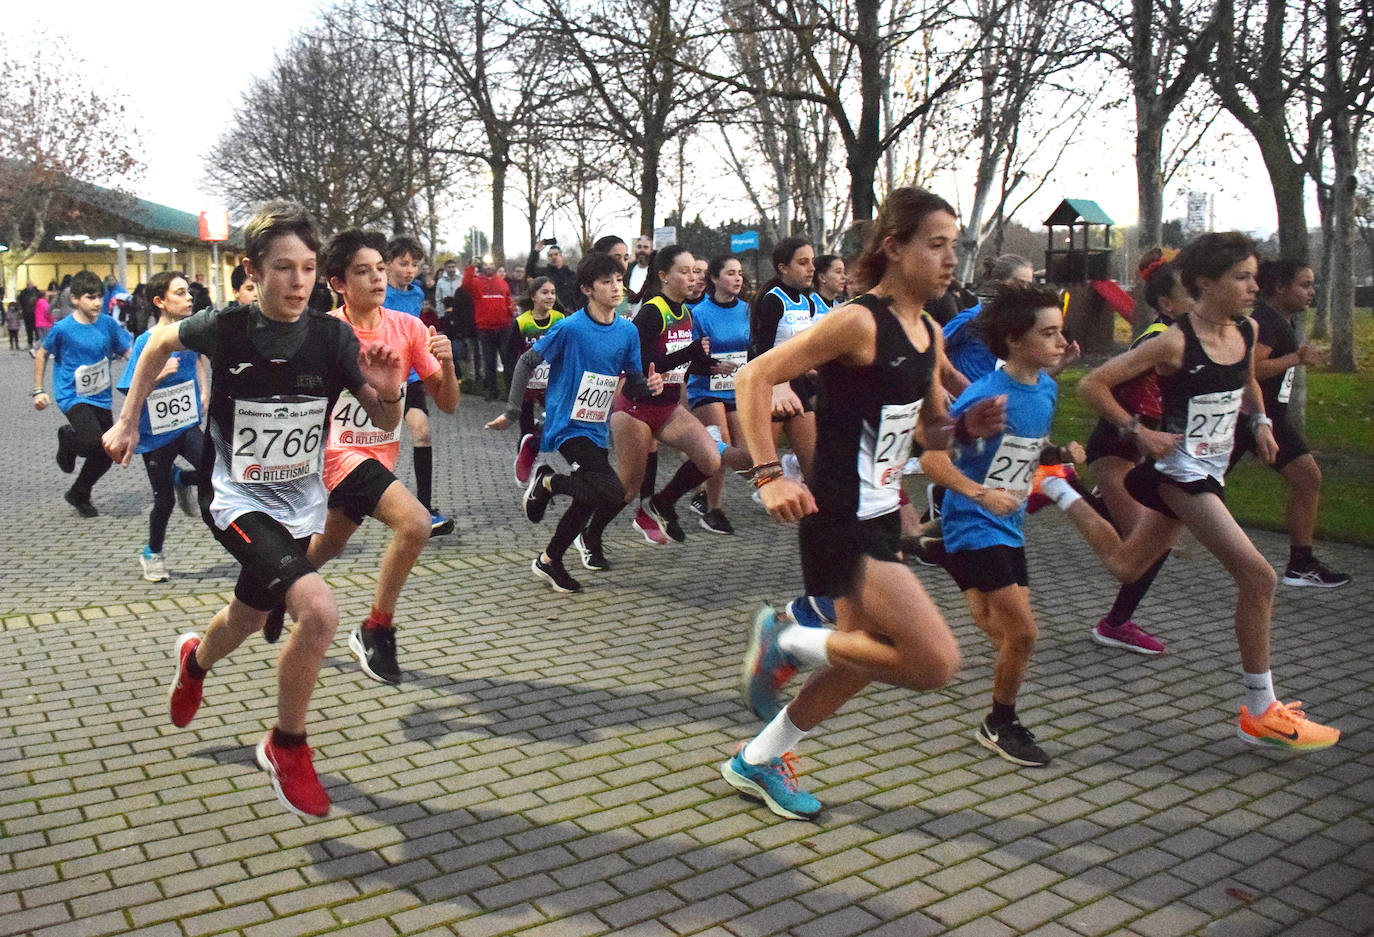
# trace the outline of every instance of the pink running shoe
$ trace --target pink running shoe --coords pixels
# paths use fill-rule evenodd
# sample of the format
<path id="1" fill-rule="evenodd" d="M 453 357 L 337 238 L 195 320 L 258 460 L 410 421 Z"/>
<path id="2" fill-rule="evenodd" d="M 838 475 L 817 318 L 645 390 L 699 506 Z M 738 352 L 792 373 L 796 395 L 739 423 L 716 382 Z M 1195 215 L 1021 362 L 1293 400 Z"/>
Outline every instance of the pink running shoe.
<path id="1" fill-rule="evenodd" d="M 514 463 L 514 476 L 519 484 L 524 485 L 528 483 L 533 466 L 538 455 L 539 441 L 533 434 L 525 434 L 521 439 L 518 449 L 518 453 Z"/>
<path id="2" fill-rule="evenodd" d="M 1153 656 L 1165 652 L 1165 645 L 1155 637 L 1142 629 L 1132 621 L 1128 621 L 1119 626 L 1110 625 L 1104 617 L 1092 630 L 1093 640 L 1102 645 L 1125 649 L 1133 652 Z"/>
<path id="3" fill-rule="evenodd" d="M 657 522 L 641 507 L 637 511 L 635 517 L 632 521 L 632 526 L 641 534 L 648 543 L 656 545 L 664 545 L 670 542 Z"/>

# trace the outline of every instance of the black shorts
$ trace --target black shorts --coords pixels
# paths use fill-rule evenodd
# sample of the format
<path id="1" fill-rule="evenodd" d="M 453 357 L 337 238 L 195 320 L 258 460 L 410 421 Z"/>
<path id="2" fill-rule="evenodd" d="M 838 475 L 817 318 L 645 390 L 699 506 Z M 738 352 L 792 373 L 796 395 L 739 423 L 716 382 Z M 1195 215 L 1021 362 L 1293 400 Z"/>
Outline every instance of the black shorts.
<path id="1" fill-rule="evenodd" d="M 428 414 L 427 401 L 427 394 L 423 381 L 416 380 L 408 383 L 406 389 L 404 412 L 416 409 Z"/>
<path id="2" fill-rule="evenodd" d="M 861 520 L 853 516 L 841 517 L 820 513 L 808 515 L 799 525 L 799 540 L 804 584 L 808 595 L 835 597 L 847 595 L 854 586 L 862 556 L 868 556 L 880 561 L 899 562 L 901 526 L 899 512 L 894 511 L 873 519 Z"/>
<path id="3" fill-rule="evenodd" d="M 983 593 L 991 593 L 1011 585 L 1028 586 L 1028 578 L 1025 552 L 1023 548 L 1003 545 L 989 547 L 946 554 L 943 564 L 961 592 L 973 589 Z"/>
<path id="4" fill-rule="evenodd" d="M 699 407 L 714 404 L 720 404 L 724 406 L 727 413 L 734 413 L 737 409 L 737 405 L 735 399 L 726 399 L 710 396 L 703 396 L 690 401 L 690 408 L 694 410 Z"/>
<path id="5" fill-rule="evenodd" d="M 1177 516 L 1168 506 L 1160 495 L 1159 490 L 1162 485 L 1169 485 L 1190 495 L 1213 494 L 1224 502 L 1224 488 L 1220 482 L 1209 476 L 1197 481 L 1185 482 L 1174 479 L 1155 468 L 1153 462 L 1144 462 L 1132 469 L 1125 477 L 1125 489 L 1136 501 L 1148 508 L 1176 520 Z"/>
<path id="6" fill-rule="evenodd" d="M 1271 468 L 1280 472 L 1296 459 L 1310 452 L 1303 437 L 1286 419 L 1286 413 L 1270 417 L 1273 421 L 1272 431 L 1279 451 Z M 1233 449 L 1228 469 L 1233 468 L 1246 452 L 1255 452 L 1256 441 L 1250 427 L 1249 419 L 1243 415 L 1237 421 Z"/>
<path id="7" fill-rule="evenodd" d="M 1113 456 L 1132 463 L 1138 463 L 1143 456 L 1133 440 L 1122 438 L 1116 427 L 1105 419 L 1099 419 L 1085 447 L 1086 461 L 1089 465 L 1101 458 L 1108 456 Z M 1139 425 L 1151 429 L 1158 429 L 1159 421 L 1142 417 Z"/>
<path id="8" fill-rule="evenodd" d="M 305 555 L 310 538 L 294 538 L 285 527 L 265 513 L 251 512 L 239 516 L 223 531 L 212 523 L 210 527 L 216 538 L 240 564 L 242 568 L 234 589 L 235 596 L 246 605 L 259 611 L 267 611 L 285 602 L 286 593 L 297 580 L 316 571 Z"/>
<path id="9" fill-rule="evenodd" d="M 393 473 L 375 459 L 367 459 L 346 476 L 329 494 L 328 509 L 339 511 L 359 526 L 365 517 L 371 516 L 385 491 L 397 480 Z"/>

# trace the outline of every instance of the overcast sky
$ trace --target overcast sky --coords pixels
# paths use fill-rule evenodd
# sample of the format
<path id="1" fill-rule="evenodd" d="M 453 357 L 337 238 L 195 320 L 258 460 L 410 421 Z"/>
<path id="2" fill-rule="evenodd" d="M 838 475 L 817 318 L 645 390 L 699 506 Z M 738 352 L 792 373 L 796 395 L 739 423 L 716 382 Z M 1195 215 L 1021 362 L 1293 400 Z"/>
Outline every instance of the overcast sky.
<path id="1" fill-rule="evenodd" d="M 147 168 L 138 195 L 193 213 L 215 206 L 217 198 L 203 187 L 203 155 L 231 121 L 242 89 L 252 77 L 267 73 L 275 55 L 286 47 L 297 30 L 309 24 L 324 5 L 316 0 L 237 0 L 226 6 L 152 0 L 130 7 L 111 6 L 106 0 L 71 0 L 26 6 L 23 27 L 2 26 L 8 39 L 23 41 L 27 29 L 46 29 L 50 35 L 88 37 L 82 48 L 102 86 L 123 96 L 140 125 Z M 1103 121 L 1064 158 L 1054 176 L 1016 219 L 1034 229 L 1063 197 L 1095 198 L 1119 224 L 1132 224 L 1137 213 L 1129 110 L 1123 110 Z M 1233 170 L 1220 174 L 1226 185 L 1194 180 L 1190 183 L 1215 192 L 1216 225 L 1266 234 L 1274 229 L 1273 199 L 1253 144 L 1240 133 L 1228 141 Z M 714 218 L 707 193 L 720 193 L 722 180 L 710 179 L 697 186 L 699 202 L 688 192 L 688 213 L 716 222 L 738 211 L 739 199 L 729 197 Z M 475 204 L 449 221 L 447 242 L 456 248 L 468 224 L 490 227 L 490 207 Z M 168 66 L 148 54 L 161 30 L 181 36 L 181 54 Z M 519 250 L 527 228 L 517 208 L 507 208 L 508 248 Z M 1183 216 L 1181 191 L 1190 180 L 1177 180 L 1166 188 L 1165 219 Z M 634 211 L 628 203 L 623 221 L 615 223 L 616 233 L 633 236 Z M 676 196 L 661 190 L 661 215 Z M 572 241 L 571 225 L 551 232 Z M 1316 209 L 1310 209 L 1309 223 L 1316 224 Z"/>

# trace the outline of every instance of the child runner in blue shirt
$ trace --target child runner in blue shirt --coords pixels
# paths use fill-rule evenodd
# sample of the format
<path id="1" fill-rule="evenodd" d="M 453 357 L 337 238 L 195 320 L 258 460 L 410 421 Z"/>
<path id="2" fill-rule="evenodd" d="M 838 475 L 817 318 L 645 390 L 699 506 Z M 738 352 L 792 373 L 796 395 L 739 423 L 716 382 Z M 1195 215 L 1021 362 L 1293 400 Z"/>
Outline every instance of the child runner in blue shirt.
<path id="1" fill-rule="evenodd" d="M 208 382 L 199 379 L 203 360 L 195 351 L 175 351 L 140 413 L 139 440 L 135 451 L 142 456 L 155 500 L 149 516 L 149 539 L 138 556 L 144 580 L 151 582 L 165 581 L 168 576 L 162 553 L 165 536 L 174 502 L 189 516 L 197 514 L 196 489 L 200 479 L 195 468 L 201 463 L 205 441 L 200 426 Z M 160 315 L 159 326 L 183 320 L 192 313 L 192 299 L 187 279 L 179 270 L 155 274 L 148 283 L 147 296 Z M 134 342 L 131 358 L 116 387 L 127 394 L 141 353 L 152 333 L 146 330 Z M 186 471 L 174 464 L 179 455 L 193 467 Z"/>
<path id="2" fill-rule="evenodd" d="M 59 321 L 48 333 L 35 356 L 33 400 L 36 410 L 46 409 L 53 397 L 70 424 L 58 429 L 57 465 L 65 473 L 73 473 L 77 457 L 85 458 L 82 470 L 63 497 L 84 518 L 99 516 L 90 499 L 94 484 L 106 473 L 112 464 L 102 445 L 101 436 L 112 426 L 111 401 L 111 359 L 127 355 L 132 343 L 131 335 L 111 317 L 99 314 L 104 289 L 99 277 L 88 270 L 73 275 L 70 287 L 75 312 Z M 55 361 L 52 398 L 43 389 L 45 368 L 50 357 Z"/>
<path id="3" fill-rule="evenodd" d="M 978 728 L 975 739 L 1007 761 L 1024 766 L 1044 766 L 1050 759 L 1017 717 L 1015 704 L 1038 633 L 1030 598 L 1022 528 L 1026 499 L 1040 465 L 1083 460 L 1083 449 L 1075 442 L 1061 450 L 1047 444 L 1057 395 L 1055 380 L 1044 371 L 1058 364 L 1067 346 L 1057 292 L 1039 288 L 1008 288 L 984 306 L 975 326 L 991 352 L 1007 363 L 972 382 L 950 410 L 957 417 L 982 400 L 1001 397 L 1006 399 L 1006 428 L 978 445 L 946 451 L 929 451 L 922 456 L 922 465 L 932 481 L 947 488 L 942 515 L 946 556 L 944 565 L 966 598 L 976 624 L 991 637 L 996 651 L 991 712 Z"/>

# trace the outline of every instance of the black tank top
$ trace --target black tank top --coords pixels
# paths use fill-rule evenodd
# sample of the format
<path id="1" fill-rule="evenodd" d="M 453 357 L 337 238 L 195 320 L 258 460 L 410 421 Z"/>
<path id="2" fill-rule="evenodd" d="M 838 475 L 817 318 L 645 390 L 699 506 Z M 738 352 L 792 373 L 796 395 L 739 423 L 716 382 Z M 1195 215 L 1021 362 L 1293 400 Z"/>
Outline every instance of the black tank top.
<path id="1" fill-rule="evenodd" d="M 1209 476 L 1219 479 L 1224 477 L 1233 443 L 1234 429 L 1243 391 L 1249 375 L 1254 333 L 1249 319 L 1240 320 L 1237 325 L 1245 345 L 1245 353 L 1237 362 L 1223 365 L 1215 362 L 1207 354 L 1192 325 L 1190 316 L 1184 314 L 1175 321 L 1186 338 L 1182 366 L 1173 375 L 1159 375 L 1162 409 L 1162 430 L 1182 437 L 1173 451 L 1155 463 L 1158 469 L 1179 480 L 1190 481 Z"/>
<path id="2" fill-rule="evenodd" d="M 833 361 L 820 366 L 816 405 L 817 439 L 815 467 L 811 487 L 821 512 L 871 519 L 898 509 L 903 468 L 910 455 L 918 405 L 930 387 L 935 360 L 933 328 L 927 316 L 921 316 L 929 341 L 926 351 L 917 352 L 887 300 L 866 293 L 853 301 L 871 311 L 876 327 L 874 364 L 856 368 Z"/>

